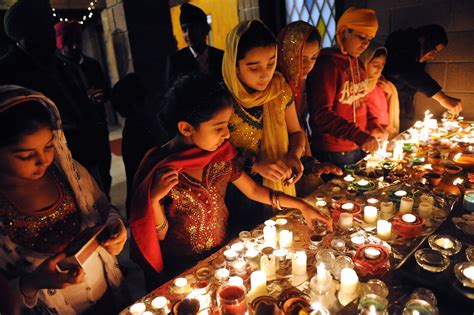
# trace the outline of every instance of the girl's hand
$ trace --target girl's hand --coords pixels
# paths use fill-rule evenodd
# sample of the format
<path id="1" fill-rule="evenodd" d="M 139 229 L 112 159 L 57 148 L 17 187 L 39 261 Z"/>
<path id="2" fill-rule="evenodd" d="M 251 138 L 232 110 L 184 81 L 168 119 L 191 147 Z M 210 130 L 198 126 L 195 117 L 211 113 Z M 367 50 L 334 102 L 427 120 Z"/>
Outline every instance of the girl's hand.
<path id="1" fill-rule="evenodd" d="M 304 217 L 307 225 L 311 228 L 313 228 L 313 226 L 312 222 L 315 220 L 322 222 L 327 225 L 327 230 L 330 232 L 334 231 L 333 230 L 333 221 L 331 217 L 327 215 L 322 213 L 314 207 L 306 203 L 305 204 L 305 205 L 301 210 Z"/>
<path id="2" fill-rule="evenodd" d="M 385 131 L 389 134 L 394 134 L 398 131 L 392 126 L 387 126 L 385 129 Z"/>
<path id="3" fill-rule="evenodd" d="M 169 168 L 167 169 L 160 170 L 155 173 L 153 180 L 152 187 L 150 194 L 150 198 L 154 201 L 158 202 L 166 196 L 174 186 L 178 184 L 178 171 Z"/>
<path id="4" fill-rule="evenodd" d="M 104 229 L 104 231 L 106 234 L 106 238 L 101 241 L 101 245 L 112 255 L 117 256 L 122 250 L 124 246 L 127 239 L 127 232 L 125 227 L 123 223 L 120 219 L 115 219 L 108 224 Z"/>
<path id="5" fill-rule="evenodd" d="M 322 173 L 323 174 L 334 174 L 338 176 L 339 176 L 343 175 L 343 171 L 338 167 L 337 166 L 330 163 L 319 163 L 314 165 L 313 169 L 313 173 L 318 177 L 320 177 Z"/>
<path id="6" fill-rule="evenodd" d="M 297 156 L 292 154 L 288 154 L 286 157 L 285 161 L 287 166 L 291 169 L 294 174 L 290 174 L 290 177 L 285 178 L 289 180 L 288 184 L 293 184 L 297 182 L 302 176 L 303 175 L 304 167 L 300 160 Z M 294 179 L 290 180 L 292 175 L 295 175 Z"/>
<path id="7" fill-rule="evenodd" d="M 71 285 L 82 282 L 84 278 L 84 273 L 83 269 L 79 267 L 62 272 L 58 270 L 57 263 L 66 257 L 66 253 L 60 253 L 47 259 L 41 264 L 31 273 L 25 276 L 21 282 L 21 289 L 24 294 L 28 296 L 33 296 L 35 291 L 42 289 L 61 289 Z"/>
<path id="8" fill-rule="evenodd" d="M 275 162 L 271 162 L 255 161 L 253 167 L 253 171 L 265 178 L 276 182 L 282 180 L 291 176 L 291 170 L 283 160 L 279 160 Z"/>

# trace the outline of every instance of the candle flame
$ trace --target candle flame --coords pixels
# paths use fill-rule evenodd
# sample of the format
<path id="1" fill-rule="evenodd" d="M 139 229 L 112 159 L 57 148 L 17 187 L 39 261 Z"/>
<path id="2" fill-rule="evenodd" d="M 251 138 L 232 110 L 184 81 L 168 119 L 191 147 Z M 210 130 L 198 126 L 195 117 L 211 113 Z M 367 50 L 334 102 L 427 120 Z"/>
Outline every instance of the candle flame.
<path id="1" fill-rule="evenodd" d="M 454 156 L 454 160 L 459 160 L 461 158 L 462 154 L 463 153 L 458 152 L 460 153 L 458 153 Z"/>
<path id="2" fill-rule="evenodd" d="M 464 180 L 461 178 L 457 178 L 453 181 L 453 185 L 460 185 L 462 184 Z"/>

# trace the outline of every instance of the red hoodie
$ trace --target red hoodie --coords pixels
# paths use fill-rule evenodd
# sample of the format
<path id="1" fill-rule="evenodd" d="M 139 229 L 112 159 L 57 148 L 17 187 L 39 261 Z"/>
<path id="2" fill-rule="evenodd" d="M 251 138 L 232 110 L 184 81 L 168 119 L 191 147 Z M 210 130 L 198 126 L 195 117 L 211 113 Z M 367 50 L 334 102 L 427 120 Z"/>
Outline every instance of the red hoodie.
<path id="1" fill-rule="evenodd" d="M 367 93 L 367 85 L 366 76 L 363 64 L 356 58 L 342 54 L 339 49 L 328 48 L 322 50 L 313 69 L 307 79 L 307 95 L 310 118 L 310 125 L 312 132 L 312 152 L 320 151 L 341 152 L 354 150 L 363 144 L 370 135 L 366 130 L 368 119 L 374 119 L 367 110 L 364 98 Z M 355 111 L 352 104 L 356 104 Z"/>

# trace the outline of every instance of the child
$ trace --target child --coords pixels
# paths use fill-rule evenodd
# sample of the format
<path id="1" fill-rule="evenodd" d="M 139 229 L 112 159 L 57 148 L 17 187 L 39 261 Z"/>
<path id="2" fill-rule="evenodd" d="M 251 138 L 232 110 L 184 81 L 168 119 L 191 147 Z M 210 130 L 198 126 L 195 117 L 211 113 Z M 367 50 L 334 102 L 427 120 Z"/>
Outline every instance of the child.
<path id="1" fill-rule="evenodd" d="M 117 313 L 110 305 L 115 304 L 111 299 L 111 290 L 119 287 L 122 277 L 115 258 L 123 248 L 127 235 L 121 217 L 112 209 L 108 200 L 86 170 L 72 159 L 66 144 L 57 107 L 42 94 L 20 87 L 11 85 L 0 87 L 0 182 L 0 243 L 4 249 L 0 252 L 0 271 L 9 278 L 16 298 L 22 307 L 38 309 L 42 313 L 76 314 L 87 311 L 103 314 Z M 60 272 L 56 263 L 66 257 L 65 248 L 85 228 L 105 224 L 110 237 L 88 259 L 82 266 Z"/>
<path id="2" fill-rule="evenodd" d="M 314 155 L 320 161 L 333 163 L 340 167 L 360 160 L 364 155 L 363 151 L 374 152 L 378 149 L 377 139 L 366 130 L 367 120 L 371 118 L 363 101 L 367 91 L 367 84 L 365 72 L 363 66 L 357 59 L 366 48 L 376 33 L 378 25 L 374 10 L 350 8 L 343 13 L 337 24 L 336 35 L 339 48 L 330 48 L 321 50 L 314 70 L 309 74 L 307 83 L 308 103 L 310 115 L 310 126 L 313 133 L 311 145 Z"/>
<path id="3" fill-rule="evenodd" d="M 157 285 L 176 275 L 209 255 L 223 244 L 227 234 L 228 211 L 224 202 L 224 198 L 228 183 L 231 182 L 249 198 L 262 203 L 301 209 L 308 223 L 314 218 L 323 221 L 332 229 L 331 219 L 320 213 L 313 207 L 301 200 L 264 187 L 257 184 L 246 174 L 242 172 L 235 161 L 236 152 L 234 148 L 227 140 L 230 136 L 228 125 L 232 112 L 230 96 L 224 86 L 206 77 L 191 74 L 178 80 L 168 94 L 164 116 L 165 120 L 175 126 L 176 136 L 162 147 L 150 150 L 142 162 L 134 180 L 134 194 L 132 199 L 131 230 L 134 242 L 137 246 L 133 247 L 132 257 L 144 267 L 148 286 Z"/>
<path id="4" fill-rule="evenodd" d="M 369 82 L 368 87 L 369 92 L 365 98 L 369 111 L 377 118 L 368 125 L 368 129 L 382 128 L 392 137 L 398 134 L 399 130 L 399 107 L 397 90 L 393 84 L 382 76 L 382 71 L 385 65 L 387 54 L 386 48 L 377 43 L 371 43 L 360 57 L 360 59 L 365 66 Z"/>

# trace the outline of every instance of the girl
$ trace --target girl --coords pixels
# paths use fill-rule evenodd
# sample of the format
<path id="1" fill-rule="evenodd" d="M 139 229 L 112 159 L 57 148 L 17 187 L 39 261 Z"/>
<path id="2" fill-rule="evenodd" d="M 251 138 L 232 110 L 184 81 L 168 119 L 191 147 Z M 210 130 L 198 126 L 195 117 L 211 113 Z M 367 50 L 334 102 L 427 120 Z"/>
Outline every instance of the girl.
<path id="1" fill-rule="evenodd" d="M 377 43 L 371 43 L 360 57 L 360 59 L 365 66 L 369 82 L 368 87 L 369 94 L 365 98 L 369 111 L 377 118 L 367 126 L 369 129 L 382 128 L 392 137 L 398 134 L 399 130 L 399 107 L 397 90 L 393 84 L 382 76 L 382 71 L 385 65 L 387 54 L 386 48 Z"/>
<path id="2" fill-rule="evenodd" d="M 136 246 L 132 247 L 132 257 L 144 267 L 149 287 L 156 285 L 171 278 L 210 254 L 222 245 L 227 235 L 228 212 L 224 200 L 227 185 L 230 181 L 247 197 L 261 203 L 272 204 L 276 207 L 291 207 L 301 209 L 309 225 L 314 218 L 323 221 L 332 229 L 331 219 L 320 213 L 313 207 L 301 200 L 264 187 L 257 184 L 246 174 L 242 172 L 235 161 L 236 151 L 227 140 L 230 135 L 228 125 L 232 112 L 230 96 L 225 88 L 207 77 L 194 75 L 181 78 L 168 93 L 167 102 L 164 112 L 164 120 L 174 125 L 176 136 L 162 147 L 150 150 L 142 162 L 134 181 L 134 194 L 132 199 L 131 232 Z"/>
<path id="3" fill-rule="evenodd" d="M 16 86 L 0 86 L 0 180 L 0 243 L 3 249 L 0 254 L 0 269 L 11 281 L 15 296 L 23 307 L 37 308 L 44 313 L 74 314 L 89 311 L 104 314 L 114 313 L 109 289 L 118 289 L 122 277 L 115 258 L 121 251 L 126 240 L 126 230 L 120 217 L 111 207 L 105 195 L 100 191 L 92 178 L 83 167 L 72 160 L 61 126 L 61 122 L 56 106 L 42 94 Z M 57 263 L 66 257 L 65 248 L 85 228 L 104 224 L 109 236 L 88 259 L 82 266 L 59 272 Z"/>
<path id="4" fill-rule="evenodd" d="M 360 160 L 364 156 L 364 152 L 375 152 L 378 148 L 377 139 L 366 130 L 367 120 L 371 118 L 363 101 L 367 91 L 367 82 L 363 66 L 357 59 L 366 48 L 377 32 L 378 24 L 374 10 L 353 8 L 346 9 L 337 24 L 336 33 L 338 47 L 323 49 L 316 63 L 316 71 L 311 72 L 307 80 L 308 101 L 310 116 L 310 127 L 313 132 L 311 145 L 315 156 L 320 161 L 333 163 L 340 167 Z"/>

